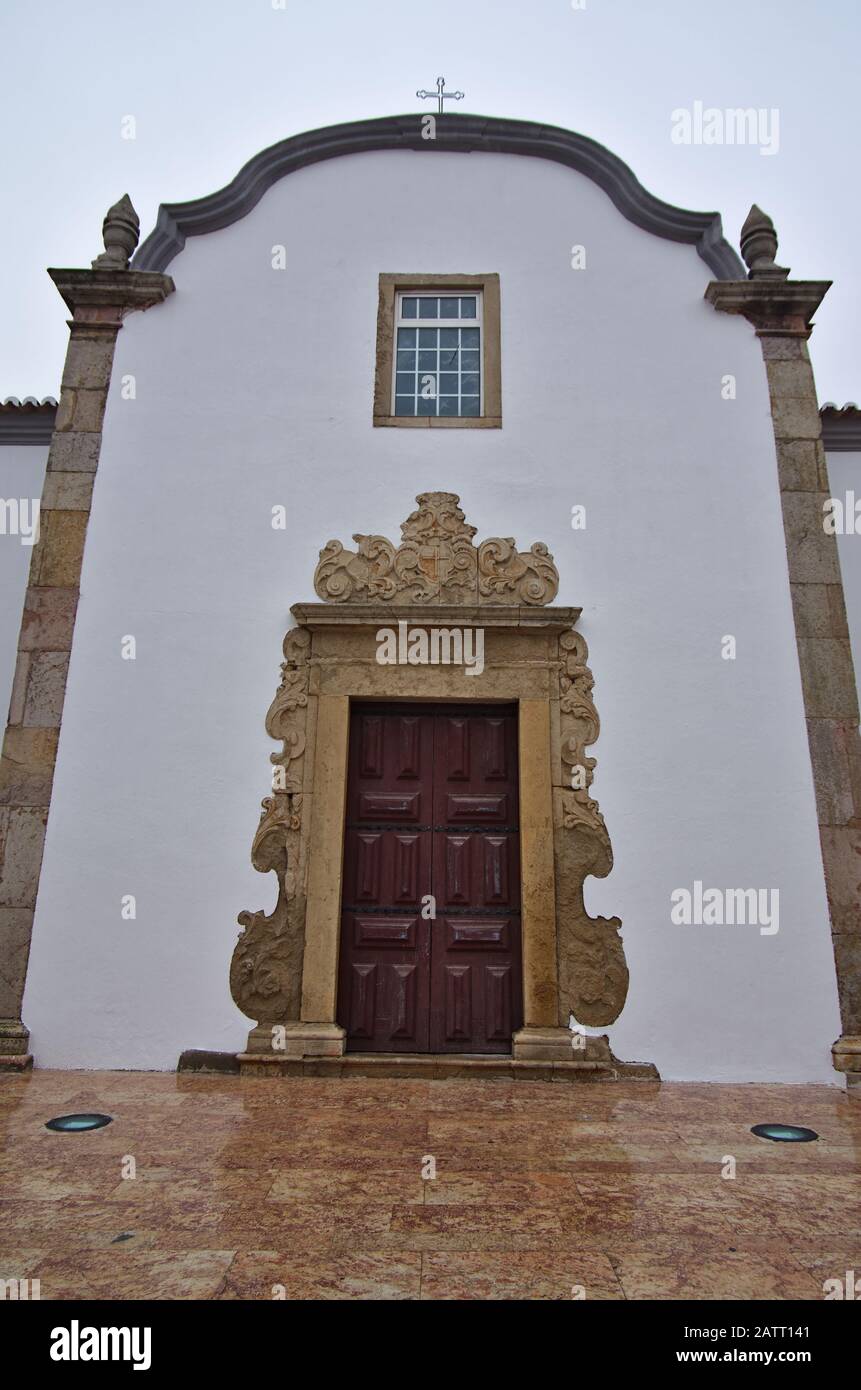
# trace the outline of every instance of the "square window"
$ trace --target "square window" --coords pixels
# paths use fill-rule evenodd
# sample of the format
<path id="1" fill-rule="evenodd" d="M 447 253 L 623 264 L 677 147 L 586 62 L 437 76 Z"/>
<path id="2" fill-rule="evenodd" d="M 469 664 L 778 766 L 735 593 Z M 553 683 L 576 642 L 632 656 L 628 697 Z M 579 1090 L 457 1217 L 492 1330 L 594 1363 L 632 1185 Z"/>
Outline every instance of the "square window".
<path id="1" fill-rule="evenodd" d="M 375 375 L 374 424 L 394 423 L 393 417 L 411 417 L 428 425 L 437 421 L 456 426 L 459 421 L 497 428 L 501 425 L 499 341 L 499 283 L 497 275 L 430 275 L 424 272 L 411 283 L 408 275 L 381 275 L 377 332 L 378 369 Z"/>

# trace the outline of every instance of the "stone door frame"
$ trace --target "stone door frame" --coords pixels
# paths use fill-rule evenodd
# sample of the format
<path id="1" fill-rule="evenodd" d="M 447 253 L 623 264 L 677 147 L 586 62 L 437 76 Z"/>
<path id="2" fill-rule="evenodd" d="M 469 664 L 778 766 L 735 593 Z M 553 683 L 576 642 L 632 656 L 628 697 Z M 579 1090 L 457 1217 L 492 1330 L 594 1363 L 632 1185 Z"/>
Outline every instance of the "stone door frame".
<path id="1" fill-rule="evenodd" d="M 271 759 L 276 771 L 251 850 L 256 869 L 277 874 L 278 898 L 273 912 L 244 912 L 231 967 L 231 990 L 238 1007 L 256 1023 L 240 1061 L 243 1070 L 291 1069 L 309 1059 L 342 1058 L 346 1036 L 336 1017 L 351 703 L 359 701 L 517 705 L 518 713 L 524 1026 L 512 1038 L 513 1060 L 604 1069 L 616 1065 L 605 1039 L 580 1037 L 572 1050 L 571 1014 L 584 1029 L 614 1022 L 624 1005 L 629 980 L 617 918 L 589 917 L 583 901 L 584 878 L 609 874 L 613 857 L 606 825 L 589 791 L 596 761 L 585 752 L 600 734 L 585 641 L 575 629 L 581 609 L 548 606 L 558 590 L 558 575 L 547 547 L 538 541 L 521 553 L 512 538 L 493 538 L 475 546 L 456 494 L 420 493 L 417 508 L 403 524 L 400 546 L 379 535 L 356 535 L 357 552 L 332 539 L 322 549 L 313 584 L 323 603 L 296 603 L 290 610 L 296 624 L 283 639 L 282 679 L 266 718 L 266 730 L 282 747 Z M 382 662 L 381 631 L 424 634 L 429 652 Z M 483 638 L 483 671 L 469 674 L 448 642 L 452 632 Z M 448 661 L 428 639 L 445 635 Z"/>
<path id="2" fill-rule="evenodd" d="M 350 613 L 324 605 L 297 605 L 291 610 L 300 627 L 311 634 L 309 698 L 316 701 L 316 734 L 311 781 L 315 788 L 308 843 L 308 896 L 305 919 L 300 1020 L 290 1039 L 307 1045 L 305 1024 L 311 1025 L 316 1043 L 324 1031 L 333 1045 L 329 1055 L 343 1051 L 344 1031 L 336 1021 L 350 709 L 357 701 L 517 705 L 518 714 L 518 770 L 520 782 L 520 833 L 524 1028 L 514 1036 L 514 1056 L 529 1048 L 531 1030 L 559 1029 L 555 864 L 553 848 L 552 670 L 559 636 L 570 631 L 580 612 L 575 609 L 534 610 L 514 628 L 510 609 L 491 617 L 443 608 L 398 608 L 397 618 L 415 628 L 484 627 L 486 678 L 469 679 L 461 666 L 379 666 L 375 659 L 377 630 L 391 625 L 392 612 Z M 564 1056 L 571 1056 L 570 1034 L 564 1030 Z"/>

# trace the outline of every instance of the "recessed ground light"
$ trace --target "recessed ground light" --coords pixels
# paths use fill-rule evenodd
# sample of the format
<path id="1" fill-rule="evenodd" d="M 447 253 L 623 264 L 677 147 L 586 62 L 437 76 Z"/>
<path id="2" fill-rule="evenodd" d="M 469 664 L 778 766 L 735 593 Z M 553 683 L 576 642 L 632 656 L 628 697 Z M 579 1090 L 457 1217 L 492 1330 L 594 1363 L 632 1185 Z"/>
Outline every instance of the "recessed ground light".
<path id="1" fill-rule="evenodd" d="M 799 1126 L 780 1124 L 760 1124 L 752 1127 L 751 1131 L 754 1135 L 777 1142 L 808 1142 L 818 1139 L 818 1134 L 811 1129 Z"/>
<path id="2" fill-rule="evenodd" d="M 66 1132 L 78 1132 L 100 1128 L 112 1122 L 112 1116 L 96 1113 L 74 1113 L 53 1118 L 47 1122 L 45 1127 L 55 1131 Z"/>

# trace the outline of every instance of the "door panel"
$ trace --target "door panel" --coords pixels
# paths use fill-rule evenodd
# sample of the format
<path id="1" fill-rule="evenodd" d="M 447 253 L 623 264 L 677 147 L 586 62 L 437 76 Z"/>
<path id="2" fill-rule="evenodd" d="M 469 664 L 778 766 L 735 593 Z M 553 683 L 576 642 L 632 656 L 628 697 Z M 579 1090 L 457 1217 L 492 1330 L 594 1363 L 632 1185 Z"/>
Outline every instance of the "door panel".
<path id="1" fill-rule="evenodd" d="M 512 1032 L 522 1024 L 522 1008 L 516 710 L 500 707 L 401 706 L 355 707 L 351 723 L 339 982 L 339 1019 L 348 1031 L 347 1050 L 509 1053 Z M 422 898 L 435 897 L 436 919 L 421 916 Z"/>
<path id="2" fill-rule="evenodd" d="M 521 1023 L 519 825 L 518 810 L 516 712 L 508 711 L 476 713 L 441 711 L 435 719 L 433 877 L 438 912 L 431 939 L 430 1049 L 435 1052 L 510 1052 L 511 1035 Z M 470 1018 L 468 1046 L 463 1042 L 464 1017 Z"/>
<path id="3" fill-rule="evenodd" d="M 406 707 L 367 712 L 357 706 L 351 718 L 339 976 L 339 1020 L 347 1030 L 349 1049 L 364 1051 L 427 1051 L 428 1045 L 431 922 L 420 916 L 421 898 L 431 892 L 433 718 L 414 714 Z"/>

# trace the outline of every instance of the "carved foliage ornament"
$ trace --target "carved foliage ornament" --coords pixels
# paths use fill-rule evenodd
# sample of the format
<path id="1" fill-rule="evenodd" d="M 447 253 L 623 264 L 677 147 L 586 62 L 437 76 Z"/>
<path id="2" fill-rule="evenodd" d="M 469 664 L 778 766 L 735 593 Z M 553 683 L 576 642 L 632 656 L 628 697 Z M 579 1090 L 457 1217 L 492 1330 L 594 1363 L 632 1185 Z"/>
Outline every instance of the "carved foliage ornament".
<path id="1" fill-rule="evenodd" d="M 402 543 L 397 547 L 384 536 L 355 534 L 356 551 L 347 550 L 338 540 L 331 540 L 324 546 L 315 572 L 314 587 L 320 598 L 328 602 L 369 602 L 510 605 L 542 606 L 552 601 L 558 590 L 558 573 L 546 545 L 535 541 L 527 552 L 519 552 L 513 538 L 492 538 L 474 546 L 475 528 L 467 524 L 456 494 L 430 491 L 417 496 L 418 507 L 402 525 Z"/>
<path id="2" fill-rule="evenodd" d="M 570 1012 L 584 1026 L 599 1027 L 612 1023 L 624 1007 L 628 986 L 628 973 L 618 918 L 590 917 L 584 905 L 583 886 L 586 876 L 606 877 L 614 863 L 609 836 L 597 802 L 589 795 L 596 759 L 586 756 L 586 748 L 599 738 L 600 721 L 592 699 L 593 677 L 587 665 L 588 649 L 582 635 L 570 630 L 559 637 L 559 693 L 562 787 L 555 809 L 555 860 L 560 1024 L 567 1025 Z"/>
<path id="3" fill-rule="evenodd" d="M 230 975 L 231 994 L 240 1010 L 263 1027 L 299 1017 L 304 939 L 304 846 L 302 800 L 309 676 L 308 655 L 311 634 L 301 629 L 291 629 L 284 638 L 281 682 L 266 717 L 266 731 L 283 745 L 280 752 L 270 755 L 274 768 L 272 794 L 263 800 L 260 822 L 252 846 L 252 864 L 260 873 L 275 872 L 279 890 L 273 911 L 242 912 L 237 919 L 243 928 L 233 954 Z"/>

